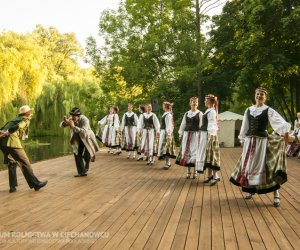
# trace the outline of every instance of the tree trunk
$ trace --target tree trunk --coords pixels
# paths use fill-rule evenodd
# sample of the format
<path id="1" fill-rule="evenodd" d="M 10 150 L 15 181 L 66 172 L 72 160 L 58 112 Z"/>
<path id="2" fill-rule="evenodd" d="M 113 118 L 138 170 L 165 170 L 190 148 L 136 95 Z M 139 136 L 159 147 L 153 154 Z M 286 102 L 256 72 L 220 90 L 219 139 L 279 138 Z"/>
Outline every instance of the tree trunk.
<path id="1" fill-rule="evenodd" d="M 287 121 L 287 117 L 284 111 L 284 108 L 280 100 L 280 99 L 276 102 L 278 102 L 280 109 L 281 112 L 278 112 L 284 115 L 283 116 Z"/>
<path id="2" fill-rule="evenodd" d="M 294 114 L 294 92 L 295 94 L 294 89 L 294 77 L 293 75 L 290 79 L 290 101 L 291 105 L 290 109 L 291 111 L 291 115 L 292 117 L 296 116 Z"/>
<path id="3" fill-rule="evenodd" d="M 281 96 L 282 104 L 284 106 L 282 106 L 284 114 L 285 119 L 289 121 L 293 121 L 293 118 L 290 107 L 289 106 L 287 103 L 286 98 L 284 94 L 284 91 L 283 90 L 279 92 Z M 287 111 L 287 115 L 286 113 Z"/>
<path id="4" fill-rule="evenodd" d="M 295 78 L 295 95 L 296 111 L 297 113 L 300 112 L 300 76 L 297 76 L 297 78 Z"/>
<path id="5" fill-rule="evenodd" d="M 195 19 L 196 26 L 196 30 L 197 48 L 198 59 L 197 66 L 197 74 L 196 78 L 197 84 L 197 93 L 200 103 L 202 99 L 202 89 L 201 72 L 200 68 L 201 54 L 201 22 L 200 7 L 199 0 L 196 0 L 195 4 L 196 12 L 196 21 Z"/>

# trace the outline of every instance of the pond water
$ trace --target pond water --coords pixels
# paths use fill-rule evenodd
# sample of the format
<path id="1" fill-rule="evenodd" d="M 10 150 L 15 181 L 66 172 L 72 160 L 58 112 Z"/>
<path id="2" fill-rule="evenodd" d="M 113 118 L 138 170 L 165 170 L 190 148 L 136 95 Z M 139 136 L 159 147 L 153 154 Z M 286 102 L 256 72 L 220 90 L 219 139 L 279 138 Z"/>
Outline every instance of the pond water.
<path id="1" fill-rule="evenodd" d="M 65 155 L 72 154 L 72 149 L 69 140 L 69 135 L 63 135 L 61 136 L 52 136 L 36 137 L 32 137 L 25 141 L 24 141 L 23 145 L 26 152 L 32 164 L 33 163 L 39 161 L 57 157 Z M 1 151 L 0 152 L 0 169 L 4 167 L 3 160 L 3 155 Z"/>

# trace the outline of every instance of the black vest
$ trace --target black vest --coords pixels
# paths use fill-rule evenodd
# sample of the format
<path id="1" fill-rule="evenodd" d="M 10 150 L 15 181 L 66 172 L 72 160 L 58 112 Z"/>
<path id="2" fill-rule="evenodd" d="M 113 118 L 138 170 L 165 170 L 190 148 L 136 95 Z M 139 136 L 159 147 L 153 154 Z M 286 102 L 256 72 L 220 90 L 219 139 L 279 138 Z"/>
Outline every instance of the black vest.
<path id="1" fill-rule="evenodd" d="M 153 115 L 152 115 L 148 118 L 145 117 L 145 115 L 143 115 L 144 117 L 143 116 L 144 122 L 144 128 L 147 129 L 152 129 L 154 128 Z"/>
<path id="2" fill-rule="evenodd" d="M 250 109 L 248 109 L 247 116 L 249 123 L 249 128 L 246 134 L 246 136 L 250 136 L 267 137 L 268 135 L 267 131 L 268 121 L 268 109 L 270 108 L 267 108 L 259 115 L 255 117 L 253 117 L 250 113 Z"/>
<path id="3" fill-rule="evenodd" d="M 161 129 L 166 129 L 166 121 L 165 120 L 166 116 L 170 113 L 165 114 L 163 117 L 162 115 L 161 122 Z"/>
<path id="4" fill-rule="evenodd" d="M 207 131 L 208 125 L 208 113 L 211 111 L 209 111 L 203 115 L 202 118 L 202 124 L 200 128 L 200 131 Z"/>
<path id="5" fill-rule="evenodd" d="M 185 131 L 199 131 L 199 120 L 200 122 L 199 116 L 199 112 L 197 112 L 195 116 L 191 117 L 188 117 L 188 111 L 185 116 L 186 122 L 186 126 L 184 130 Z"/>
<path id="6" fill-rule="evenodd" d="M 130 117 L 128 117 L 125 113 L 125 126 L 136 126 L 134 118 L 134 114 Z"/>

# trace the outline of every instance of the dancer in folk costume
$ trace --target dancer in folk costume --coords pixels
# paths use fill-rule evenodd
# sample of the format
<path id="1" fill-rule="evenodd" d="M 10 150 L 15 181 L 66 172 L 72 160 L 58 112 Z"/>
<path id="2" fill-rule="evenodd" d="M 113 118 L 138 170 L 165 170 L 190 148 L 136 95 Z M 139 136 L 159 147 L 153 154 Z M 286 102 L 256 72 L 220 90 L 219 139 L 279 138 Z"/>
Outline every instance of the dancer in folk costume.
<path id="1" fill-rule="evenodd" d="M 101 140 L 104 145 L 109 148 L 108 153 L 114 154 L 113 153 L 111 145 L 110 147 L 111 136 L 112 138 L 111 132 L 113 127 L 114 119 L 114 112 L 112 106 L 109 110 L 109 114 L 107 115 L 99 121 L 98 122 L 98 126 L 104 126 L 102 134 Z"/>
<path id="2" fill-rule="evenodd" d="M 149 158 L 148 159 L 147 165 L 153 165 L 154 163 L 154 157 L 157 153 L 157 138 L 159 135 L 160 128 L 160 124 L 156 114 L 152 113 L 152 106 L 151 104 L 147 104 L 145 105 L 146 111 L 146 113 L 142 114 L 139 121 L 138 125 L 138 129 L 139 133 L 142 133 L 141 149 L 141 153 L 142 153 Z"/>
<path id="3" fill-rule="evenodd" d="M 110 109 L 109 114 L 99 121 L 98 120 L 98 125 L 101 126 L 105 125 L 103 130 L 102 139 L 102 143 L 109 148 L 108 153 L 115 154 L 120 154 L 121 152 L 120 143 L 121 139 L 121 135 L 119 129 L 119 124 L 120 124 L 119 120 L 118 111 L 118 107 L 113 105 Z M 115 149 L 114 151 L 112 150 Z"/>
<path id="4" fill-rule="evenodd" d="M 298 154 L 298 158 L 299 158 L 300 154 L 297 153 L 300 152 L 300 114 L 300 113 L 297 113 L 297 116 L 295 121 L 294 122 L 294 129 L 290 135 L 289 136 L 291 140 L 291 141 L 286 147 L 286 153 L 287 157 L 291 157 L 295 156 Z"/>
<path id="5" fill-rule="evenodd" d="M 242 187 L 242 191 L 247 192 L 246 199 L 251 199 L 253 194 L 257 193 L 260 194 L 274 192 L 274 198 L 273 205 L 277 208 L 280 204 L 279 189 L 281 185 L 287 181 L 285 147 L 285 143 L 288 139 L 288 135 L 291 125 L 284 120 L 275 110 L 265 105 L 267 90 L 262 87 L 258 87 L 255 92 L 255 98 L 256 104 L 246 109 L 243 120 L 242 126 L 239 137 L 243 147 L 242 155 L 231 175 L 230 181 L 234 184 Z M 277 134 L 272 135 L 268 135 L 267 130 L 268 122 Z"/>
<path id="6" fill-rule="evenodd" d="M 137 153 L 139 156 L 137 159 L 137 161 L 143 160 L 144 153 L 141 152 L 142 133 L 140 133 L 137 129 L 136 142 L 136 147 Z M 139 108 L 140 115 L 138 119 L 138 123 L 137 128 L 141 127 L 139 126 L 139 122 L 142 118 L 144 113 L 146 112 L 145 107 L 144 105 L 140 105 Z"/>
<path id="7" fill-rule="evenodd" d="M 295 141 L 300 141 L 300 111 L 299 113 L 298 111 L 297 116 L 294 122 L 294 128 L 293 133 L 289 136 Z"/>
<path id="8" fill-rule="evenodd" d="M 170 159 L 172 158 L 176 158 L 175 147 L 175 143 L 173 135 L 174 123 L 173 119 L 172 104 L 168 102 L 164 102 L 163 105 L 164 113 L 161 119 L 160 135 L 158 147 L 158 160 L 165 159 L 165 162 L 164 169 L 168 170 L 171 166 L 171 162 Z"/>
<path id="9" fill-rule="evenodd" d="M 133 104 L 128 104 L 128 110 L 129 111 L 124 114 L 122 119 L 121 130 L 124 134 L 124 138 L 125 140 L 124 145 L 124 149 L 129 152 L 127 158 L 128 159 L 130 158 L 132 150 L 134 152 L 133 154 L 133 158 L 135 158 L 136 143 L 136 139 L 137 129 L 138 119 L 137 115 L 133 112 Z"/>
<path id="10" fill-rule="evenodd" d="M 200 137 L 199 146 L 197 150 L 196 165 L 196 169 L 198 173 L 204 173 L 205 168 L 208 168 L 208 178 L 203 183 L 209 183 L 214 186 L 220 179 L 217 173 L 220 169 L 220 152 L 218 138 L 217 134 L 218 128 L 218 111 L 217 113 L 218 106 L 217 97 L 210 94 L 205 97 L 205 105 L 207 109 L 202 117 L 202 124 L 200 128 Z"/>
<path id="11" fill-rule="evenodd" d="M 202 122 L 202 117 L 203 113 L 198 109 L 198 97 L 191 97 L 190 102 L 191 110 L 185 113 L 180 126 L 179 133 L 179 138 L 181 141 L 181 146 L 180 151 L 176 159 L 176 164 L 187 167 L 187 171 L 186 178 L 190 179 L 192 173 L 192 179 L 197 177 L 197 173 L 194 168 L 195 166 L 197 149 L 199 144 L 199 132 Z M 190 172 L 192 167 L 193 173 Z"/>

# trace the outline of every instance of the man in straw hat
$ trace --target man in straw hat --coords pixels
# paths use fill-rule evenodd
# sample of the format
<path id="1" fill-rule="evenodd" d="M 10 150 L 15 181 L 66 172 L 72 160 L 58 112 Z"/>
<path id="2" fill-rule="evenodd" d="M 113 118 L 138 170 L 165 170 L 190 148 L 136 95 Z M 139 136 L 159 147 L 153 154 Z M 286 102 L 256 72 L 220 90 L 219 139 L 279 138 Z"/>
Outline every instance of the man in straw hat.
<path id="1" fill-rule="evenodd" d="M 87 172 L 89 168 L 90 161 L 94 161 L 95 157 L 95 154 L 99 149 L 94 132 L 91 129 L 89 120 L 86 116 L 82 115 L 80 110 L 78 107 L 74 107 L 69 113 L 71 116 L 68 120 L 65 116 L 64 121 L 60 122 L 60 127 L 64 128 L 65 127 L 70 127 L 71 133 L 71 137 L 70 142 L 72 146 L 76 165 L 78 173 L 73 177 L 80 177 L 87 176 Z"/>
<path id="2" fill-rule="evenodd" d="M 32 118 L 32 110 L 27 104 L 19 108 L 19 113 L 15 119 L 11 120 L 4 125 L 1 129 L 0 134 L 0 147 L 4 155 L 4 164 L 8 164 L 9 180 L 10 189 L 9 192 L 15 192 L 17 184 L 16 167 L 18 163 L 21 167 L 22 172 L 30 188 L 34 188 L 36 192 L 37 191 L 46 185 L 47 181 L 40 182 L 34 174 L 29 160 L 22 146 L 20 139 L 25 140 L 23 139 L 28 138 L 28 130 L 31 118 Z"/>

